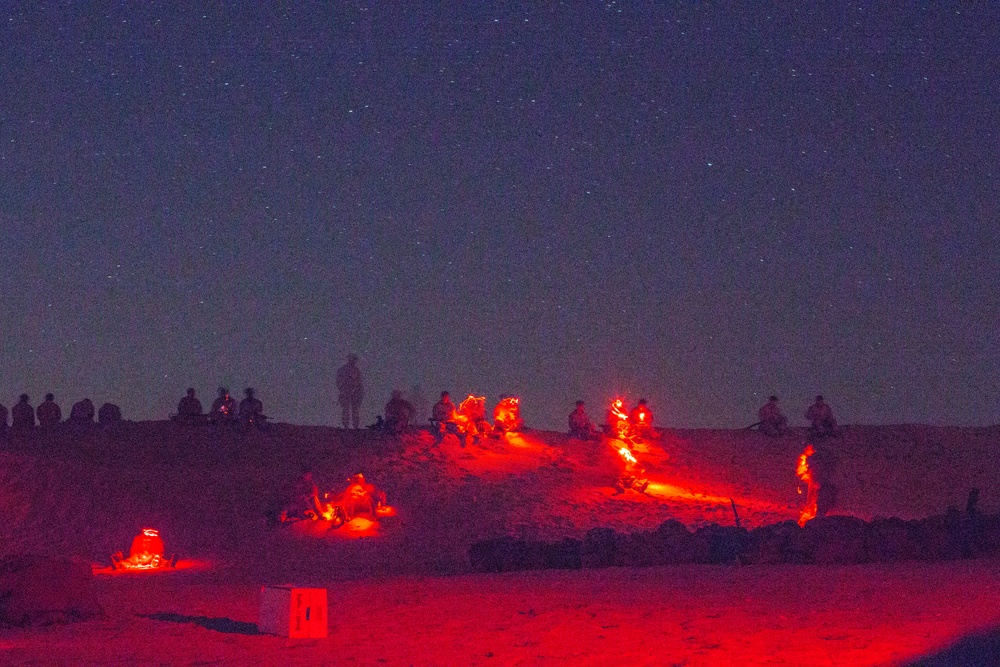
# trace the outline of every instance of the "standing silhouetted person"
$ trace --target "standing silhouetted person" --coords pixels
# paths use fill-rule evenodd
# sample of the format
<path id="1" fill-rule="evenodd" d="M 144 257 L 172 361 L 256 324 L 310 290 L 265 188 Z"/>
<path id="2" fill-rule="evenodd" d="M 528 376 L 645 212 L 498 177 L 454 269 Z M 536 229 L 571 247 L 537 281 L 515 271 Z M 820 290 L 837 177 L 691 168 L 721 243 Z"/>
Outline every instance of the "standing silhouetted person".
<path id="1" fill-rule="evenodd" d="M 338 369 L 336 375 L 336 385 L 338 392 L 338 401 L 342 409 L 342 424 L 345 430 L 350 422 L 355 429 L 359 428 L 359 417 L 360 407 L 363 397 L 363 383 L 360 370 L 357 365 L 358 357 L 354 354 L 350 354 L 347 359 L 347 363 Z"/>
<path id="2" fill-rule="evenodd" d="M 26 394 L 22 394 L 18 403 L 11 409 L 12 425 L 13 430 L 32 429 L 35 425 L 35 414 L 34 409 L 31 405 L 29 396 Z"/>
<path id="3" fill-rule="evenodd" d="M 822 437 L 837 434 L 837 422 L 829 405 L 825 403 L 822 395 L 817 395 L 814 403 L 807 410 L 805 418 L 811 422 L 810 432 L 817 437 Z"/>
<path id="4" fill-rule="evenodd" d="M 761 432 L 771 437 L 777 437 L 783 434 L 787 429 L 787 419 L 783 414 L 778 404 L 778 400 L 777 396 L 771 395 L 767 403 L 759 409 L 758 413 L 759 425 Z"/>
<path id="5" fill-rule="evenodd" d="M 36 409 L 36 415 L 40 426 L 44 428 L 50 428 L 60 423 L 62 419 L 62 415 L 60 407 L 54 400 L 54 396 L 51 392 L 45 395 L 45 400 Z"/>

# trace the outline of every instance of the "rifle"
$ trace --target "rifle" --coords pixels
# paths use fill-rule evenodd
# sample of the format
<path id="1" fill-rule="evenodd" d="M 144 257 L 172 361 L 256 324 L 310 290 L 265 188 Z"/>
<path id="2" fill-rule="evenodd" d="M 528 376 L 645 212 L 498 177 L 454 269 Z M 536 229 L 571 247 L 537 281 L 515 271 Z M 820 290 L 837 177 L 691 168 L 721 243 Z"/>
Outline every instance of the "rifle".
<path id="1" fill-rule="evenodd" d="M 744 428 L 744 430 L 749 430 L 754 428 L 758 426 L 762 423 L 762 421 L 758 421 Z"/>
<path id="2" fill-rule="evenodd" d="M 730 498 L 732 509 L 734 514 L 735 522 L 735 526 L 740 529 L 741 525 L 741 521 L 733 498 Z"/>

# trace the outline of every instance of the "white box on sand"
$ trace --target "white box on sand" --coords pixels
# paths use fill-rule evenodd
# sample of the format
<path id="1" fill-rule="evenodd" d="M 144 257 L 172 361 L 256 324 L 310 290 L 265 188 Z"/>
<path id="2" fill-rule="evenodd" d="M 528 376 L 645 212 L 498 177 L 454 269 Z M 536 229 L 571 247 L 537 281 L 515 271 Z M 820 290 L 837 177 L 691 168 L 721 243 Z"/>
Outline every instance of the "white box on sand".
<path id="1" fill-rule="evenodd" d="M 299 588 L 291 586 L 264 586 L 261 590 L 261 603 L 258 627 L 259 632 L 294 638 L 319 638 L 326 637 L 328 633 L 327 620 L 327 590 L 322 588 Z"/>

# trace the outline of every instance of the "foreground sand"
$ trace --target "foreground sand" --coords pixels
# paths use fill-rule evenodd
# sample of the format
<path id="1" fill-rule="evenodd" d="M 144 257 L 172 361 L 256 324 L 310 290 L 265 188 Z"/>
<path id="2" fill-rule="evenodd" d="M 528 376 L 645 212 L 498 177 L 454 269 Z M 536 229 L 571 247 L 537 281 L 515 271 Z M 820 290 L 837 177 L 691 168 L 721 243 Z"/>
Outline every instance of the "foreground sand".
<path id="1" fill-rule="evenodd" d="M 1000 565 L 990 560 L 839 567 L 792 566 L 770 567 L 704 566 L 469 575 L 468 546 L 476 540 L 505 534 L 534 539 L 580 538 L 595 525 L 627 531 L 652 529 L 667 518 L 693 525 L 734 522 L 730 498 L 749 527 L 796 517 L 803 502 L 793 470 L 806 438 L 800 430 L 775 441 L 747 431 L 665 431 L 659 441 L 636 452 L 652 469 L 651 494 L 615 494 L 611 483 L 622 467 L 614 450 L 543 431 L 462 448 L 453 438 L 439 444 L 424 431 L 398 439 L 326 428 L 278 425 L 267 433 L 243 433 L 152 422 L 15 437 L 0 450 L 0 552 L 73 554 L 101 566 L 143 526 L 159 527 L 169 548 L 206 566 L 156 575 L 98 575 L 97 585 L 108 619 L 49 629 L 0 630 L 0 664 L 382 664 L 835 665 L 902 664 L 969 634 L 1000 625 Z M 970 487 L 981 487 L 981 509 L 994 513 L 1000 506 L 994 471 L 1000 458 L 1000 428 L 852 427 L 843 439 L 827 444 L 836 453 L 841 514 L 914 518 L 963 506 Z M 333 487 L 358 470 L 385 489 L 399 513 L 365 536 L 268 525 L 262 518 L 276 491 L 305 465 Z M 291 641 L 255 634 L 260 584 L 291 582 L 330 589 L 331 635 L 327 640 Z M 968 664 L 950 657 L 938 664 Z"/>
<path id="2" fill-rule="evenodd" d="M 259 586 L 249 581 L 227 581 L 235 572 L 102 577 L 98 585 L 108 619 L 48 629 L 0 632 L 0 661 L 4 664 L 141 664 L 536 665 L 865 665 L 900 664 L 945 645 L 956 638 L 1000 623 L 1000 564 L 988 560 L 956 563 L 835 567 L 794 566 L 772 567 L 700 566 L 440 577 L 408 577 L 355 581 L 313 581 L 329 588 L 332 615 L 328 639 L 292 640 L 256 634 Z"/>

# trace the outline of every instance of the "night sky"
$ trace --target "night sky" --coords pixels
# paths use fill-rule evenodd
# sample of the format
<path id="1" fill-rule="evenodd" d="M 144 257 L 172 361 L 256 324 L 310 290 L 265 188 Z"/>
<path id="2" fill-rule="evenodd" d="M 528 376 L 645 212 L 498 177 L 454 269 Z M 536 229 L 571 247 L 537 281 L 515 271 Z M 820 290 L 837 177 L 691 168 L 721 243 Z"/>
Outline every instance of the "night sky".
<path id="1" fill-rule="evenodd" d="M 418 385 L 430 403 L 443 388 L 456 395 L 518 393 L 528 425 L 563 429 L 574 399 L 583 398 L 599 422 L 612 395 L 649 399 L 660 425 L 738 427 L 751 423 L 768 395 L 775 392 L 795 425 L 815 393 L 824 393 L 842 422 L 978 425 L 1000 423 L 1000 181 L 1000 11 L 990 3 L 910 7 L 743 3 L 741 8 L 642 2 L 423 5 L 408 3 L 297 3 L 266 10 L 247 2 L 195 11 L 156 3 L 127 3 L 111 11 L 87 3 L 1 10 L 0 22 L 0 402 L 10 407 L 22 391 L 36 404 L 51 390 L 66 412 L 82 396 L 119 403 L 127 419 L 165 418 L 190 385 L 208 406 L 218 385 L 255 386 L 268 414 L 282 422 L 339 423 L 333 378 L 348 352 L 358 352 L 368 388 L 362 417 L 371 422 L 393 389 Z"/>

